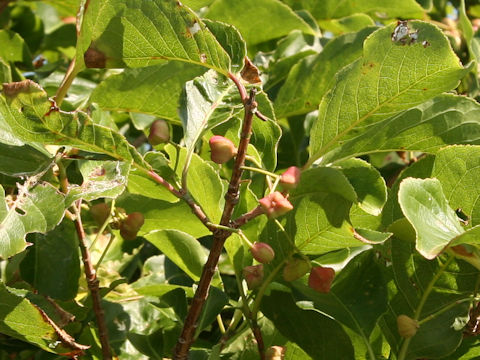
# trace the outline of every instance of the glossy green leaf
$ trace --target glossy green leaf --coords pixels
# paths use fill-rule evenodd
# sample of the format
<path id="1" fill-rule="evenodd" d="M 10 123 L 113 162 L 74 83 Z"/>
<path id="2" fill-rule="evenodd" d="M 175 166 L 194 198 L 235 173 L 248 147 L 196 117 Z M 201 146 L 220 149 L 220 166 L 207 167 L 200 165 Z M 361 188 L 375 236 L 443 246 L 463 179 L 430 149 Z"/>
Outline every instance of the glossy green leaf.
<path id="1" fill-rule="evenodd" d="M 96 161 L 90 160 L 88 161 L 78 161 L 78 167 L 83 177 L 83 181 L 82 185 L 70 185 L 66 200 L 67 205 L 80 198 L 89 201 L 101 198 L 117 198 L 125 189 L 130 169 L 130 164 L 125 162 L 103 161 Z"/>
<path id="2" fill-rule="evenodd" d="M 101 108 L 108 110 L 137 112 L 154 115 L 178 123 L 180 122 L 178 114 L 179 99 L 181 94 L 184 83 L 205 72 L 205 68 L 195 65 L 178 62 L 168 62 L 168 63 L 133 69 L 125 69 L 122 73 L 110 76 L 96 87 L 91 96 L 91 101 L 98 103 Z"/>
<path id="3" fill-rule="evenodd" d="M 341 170 L 356 191 L 358 206 L 363 210 L 368 213 L 376 216 L 380 214 L 387 200 L 387 188 L 384 180 L 378 171 L 370 164 L 360 159 L 353 158 L 337 163 L 341 168 Z"/>
<path id="4" fill-rule="evenodd" d="M 328 20 L 320 20 L 319 22 L 323 30 L 324 29 L 330 31 L 336 34 L 341 34 L 348 33 L 361 30 L 366 27 L 375 25 L 374 21 L 371 17 L 366 14 L 362 13 L 356 13 L 341 18 Z"/>
<path id="5" fill-rule="evenodd" d="M 352 156 L 358 156 L 377 151 L 420 151 L 430 153 L 436 153 L 441 147 L 451 144 L 480 144 L 480 123 L 478 115 L 480 114 L 480 105 L 471 99 L 461 96 L 446 94 L 436 97 L 414 108 L 374 125 L 358 136 L 342 144 L 336 149 L 326 154 L 324 162 L 328 162 Z"/>
<path id="6" fill-rule="evenodd" d="M 30 189 L 26 188 L 21 189 L 19 194 L 15 203 L 10 206 L 6 203 L 4 190 L 0 185 L 0 257 L 5 259 L 18 253 L 24 250 L 28 245 L 25 239 L 26 234 L 36 232 L 44 233 L 52 229 L 59 223 L 63 216 L 65 208 L 63 195 L 58 192 L 52 185 L 41 183 Z"/>
<path id="7" fill-rule="evenodd" d="M 284 336 L 298 345 L 308 354 L 313 358 L 318 360 L 337 359 L 353 359 L 353 348 L 349 338 L 340 325 L 334 320 L 314 310 L 303 310 L 297 306 L 291 294 L 287 292 L 275 290 L 263 298 L 261 305 L 261 310 L 275 325 L 275 326 Z"/>
<path id="8" fill-rule="evenodd" d="M 77 67 L 84 63 L 88 67 L 139 67 L 153 65 L 169 60 L 177 60 L 212 68 L 219 72 L 226 74 L 230 68 L 230 59 L 225 51 L 205 25 L 193 11 L 174 0 L 157 1 L 135 0 L 127 2 L 120 0 L 109 0 L 105 1 L 91 0 L 85 12 L 77 46 Z"/>
<path id="9" fill-rule="evenodd" d="M 416 248 L 422 255 L 428 259 L 433 259 L 441 252 L 450 241 L 453 238 L 464 232 L 454 211 L 450 208 L 447 200 L 443 192 L 440 182 L 436 179 L 420 179 L 408 178 L 402 181 L 398 195 L 399 202 L 403 212 L 406 217 L 415 229 L 417 235 Z"/>
<path id="10" fill-rule="evenodd" d="M 364 41 L 368 35 L 374 31 L 377 27 L 368 27 L 355 33 L 351 33 L 339 36 L 331 40 L 319 54 L 311 55 L 303 59 L 292 67 L 284 84 L 281 88 L 275 100 L 275 110 L 278 117 L 290 116 L 309 112 L 318 108 L 323 96 L 328 90 L 336 73 L 345 66 L 362 56 L 362 50 Z"/>
<path id="11" fill-rule="evenodd" d="M 94 124 L 84 112 L 65 112 L 51 109 L 52 104 L 48 99 L 46 92 L 39 85 L 29 80 L 10 84 L 12 88 L 8 92 L 7 100 L 0 96 L 0 113 L 16 135 L 24 141 L 29 141 L 57 145 L 70 145 L 86 151 L 106 154 L 118 160 L 134 161 L 138 164 L 145 165 L 141 155 L 127 141 L 122 135 L 106 127 Z"/>
<path id="12" fill-rule="evenodd" d="M 26 65 L 31 63 L 31 55 L 29 49 L 20 35 L 12 31 L 6 30 L 0 30 L 0 43 L 3 45 L 0 49 L 0 58 L 7 62 L 21 62 Z"/>
<path id="13" fill-rule="evenodd" d="M 345 140 L 357 135 L 373 124 L 397 114 L 402 111 L 424 102 L 445 91 L 455 88 L 459 81 L 468 70 L 462 67 L 458 59 L 449 46 L 448 41 L 440 30 L 433 25 L 421 22 L 409 22 L 411 30 L 418 30 L 418 39 L 416 43 L 407 45 L 392 41 L 391 34 L 394 29 L 394 24 L 376 31 L 365 40 L 363 56 L 337 73 L 334 87 L 323 97 L 319 110 L 319 116 L 311 131 L 310 156 L 310 164 L 326 152 L 336 146 L 340 140 Z M 424 47 L 421 42 L 427 39 L 431 46 Z"/>
<path id="14" fill-rule="evenodd" d="M 480 224 L 480 185 L 478 181 L 480 174 L 480 146 L 450 146 L 440 150 L 436 155 L 432 176 L 437 178 L 441 182 L 444 194 L 448 200 L 450 207 L 455 210 L 460 208 L 464 214 L 470 217 L 470 221 L 473 226 Z"/>
<path id="15" fill-rule="evenodd" d="M 195 281 L 199 281 L 202 270 L 202 268 L 207 258 L 206 251 L 195 238 L 188 234 L 177 230 L 158 230 L 145 235 L 143 236 L 147 239 Z"/>
<path id="16" fill-rule="evenodd" d="M 32 344 L 48 352 L 55 353 L 64 353 L 69 351 L 62 344 L 54 328 L 45 318 L 40 309 L 35 306 L 27 299 L 14 293 L 2 283 L 0 281 L 0 333 L 7 335 L 12 337 Z"/>
<path id="17" fill-rule="evenodd" d="M 21 264 L 21 272 L 22 278 L 29 282 L 40 294 L 48 296 L 54 299 L 63 300 L 71 300 L 77 295 L 80 272 L 80 261 L 74 225 L 71 221 L 65 221 L 60 225 L 45 235 L 35 234 L 29 238 L 34 244 L 27 249 L 27 254 Z"/>
<path id="18" fill-rule="evenodd" d="M 11 71 L 10 67 L 5 60 L 4 60 L 0 58 L 0 82 L 3 83 L 7 83 L 12 81 L 11 76 Z M 0 88 L 1 90 L 1 86 L 0 84 Z"/>
<path id="19" fill-rule="evenodd" d="M 253 45 L 284 36 L 294 29 L 302 30 L 303 32 L 313 34 L 313 31 L 307 23 L 287 6 L 278 0 L 249 0 L 232 2 L 227 0 L 217 0 L 209 8 L 206 17 L 214 20 L 218 20 L 235 26 L 240 32 L 248 45 Z M 251 24 L 261 24 L 261 31 Z"/>
<path id="20" fill-rule="evenodd" d="M 43 152 L 39 151 L 33 147 L 27 145 L 21 146 L 14 146 L 0 143 L 0 173 L 10 176 L 16 177 L 33 175 L 45 170 L 51 165 L 52 159 Z"/>
<path id="21" fill-rule="evenodd" d="M 224 307 L 224 306 L 228 304 L 229 300 L 228 296 L 224 292 L 219 289 L 215 287 L 211 287 L 207 298 L 204 306 L 200 315 L 198 322 L 198 326 L 196 332 L 197 337 L 200 333 L 200 332 L 212 324 L 216 317 L 221 311 Z"/>

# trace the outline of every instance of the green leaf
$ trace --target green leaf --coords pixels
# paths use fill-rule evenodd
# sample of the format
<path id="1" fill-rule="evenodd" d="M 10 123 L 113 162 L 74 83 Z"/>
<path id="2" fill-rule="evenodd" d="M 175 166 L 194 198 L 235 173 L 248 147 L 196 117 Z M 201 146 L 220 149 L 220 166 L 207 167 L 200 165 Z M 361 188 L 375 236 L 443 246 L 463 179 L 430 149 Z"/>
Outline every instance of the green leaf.
<path id="1" fill-rule="evenodd" d="M 141 235 L 161 229 L 176 229 L 187 233 L 196 238 L 211 234 L 208 230 L 198 219 L 192 212 L 190 207 L 184 201 L 180 201 L 173 203 L 136 195 L 128 194 L 117 199 L 116 205 L 125 209 L 127 213 L 138 211 L 144 215 L 145 221 L 139 234 Z"/>
<path id="2" fill-rule="evenodd" d="M 27 254 L 23 260 L 20 267 L 22 278 L 30 283 L 40 294 L 48 296 L 52 298 L 66 301 L 73 299 L 77 295 L 80 272 L 80 260 L 78 254 L 78 246 L 74 224 L 70 221 L 65 221 L 60 225 L 45 235 L 35 234 L 29 238 L 34 244 L 27 249 Z"/>
<path id="3" fill-rule="evenodd" d="M 380 0 L 365 0 L 359 1 L 351 0 L 347 0 L 340 2 L 333 0 L 318 1 L 314 0 L 289 0 L 285 2 L 299 5 L 303 8 L 309 10 L 316 19 L 327 19 L 343 17 L 357 13 L 366 13 L 379 14 L 384 18 L 393 18 L 398 17 L 407 19 L 410 18 L 422 18 L 424 11 L 420 5 L 414 0 L 407 0 L 400 2 L 388 2 Z"/>
<path id="4" fill-rule="evenodd" d="M 358 206 L 367 213 L 377 216 L 381 213 L 383 207 L 387 200 L 387 188 L 384 180 L 378 171 L 370 164 L 363 160 L 354 158 L 354 159 L 345 160 L 337 164 L 340 166 L 343 173 L 352 185 L 355 190 L 357 197 Z"/>
<path id="5" fill-rule="evenodd" d="M 43 152 L 41 152 L 34 148 L 28 145 L 20 146 L 14 146 L 0 143 L 0 173 L 10 176 L 16 177 L 27 176 L 37 174 L 47 169 L 52 164 L 52 159 Z"/>
<path id="6" fill-rule="evenodd" d="M 364 41 L 377 27 L 368 27 L 358 32 L 339 36 L 329 41 L 322 51 L 319 54 L 311 55 L 303 59 L 292 67 L 284 84 L 281 88 L 275 100 L 275 110 L 278 117 L 283 117 L 306 113 L 317 109 L 323 96 L 328 90 L 336 73 L 345 66 L 362 56 L 362 50 Z"/>
<path id="7" fill-rule="evenodd" d="M 126 2 L 122 0 L 108 0 L 104 1 L 92 0 L 85 11 L 77 45 L 77 69 L 84 64 L 88 67 L 139 67 L 153 65 L 169 60 L 176 60 L 209 67 L 223 74 L 227 74 L 230 68 L 230 59 L 225 51 L 205 25 L 193 11 L 174 0 L 155 1 L 137 0 Z"/>
<path id="8" fill-rule="evenodd" d="M 7 62 L 0 58 L 0 83 L 7 83 L 12 81 L 11 76 L 11 72 L 10 67 L 7 63 Z M 2 84 L 1 86 L 0 84 L 0 90 L 1 88 Z"/>
<path id="9" fill-rule="evenodd" d="M 7 101 L 0 96 L 0 113 L 18 137 L 25 141 L 37 142 L 56 145 L 70 145 L 89 152 L 104 153 L 118 160 L 134 161 L 138 164 L 146 166 L 140 154 L 127 141 L 121 134 L 106 127 L 95 124 L 84 112 L 66 112 L 51 109 L 52 104 L 49 100 L 45 91 L 37 84 L 29 80 L 9 84 L 10 90 L 4 89 L 4 93 L 8 94 Z"/>
<path id="10" fill-rule="evenodd" d="M 60 344 L 61 342 L 53 326 L 47 320 L 41 309 L 35 306 L 27 299 L 14 293 L 0 281 L 0 333 L 7 335 L 12 337 L 32 344 L 50 353 L 65 353 L 69 350 Z"/>
<path id="11" fill-rule="evenodd" d="M 208 296 L 204 305 L 202 311 L 198 320 L 198 325 L 195 336 L 197 337 L 200 333 L 203 330 L 212 324 L 216 317 L 221 311 L 224 307 L 224 306 L 228 304 L 229 300 L 228 296 L 224 292 L 219 289 L 215 287 L 211 287 Z"/>
<path id="12" fill-rule="evenodd" d="M 450 146 L 440 150 L 436 155 L 432 176 L 436 178 L 441 182 L 444 193 L 452 209 L 457 209 L 461 208 L 462 212 L 469 216 L 472 225 L 476 225 L 480 224 L 480 185 L 478 181 L 480 174 L 480 146 Z"/>
<path id="13" fill-rule="evenodd" d="M 184 83 L 205 72 L 205 68 L 195 65 L 178 62 L 167 62 L 169 63 L 133 69 L 125 69 L 122 73 L 110 76 L 96 87 L 91 96 L 91 101 L 96 102 L 102 108 L 108 110 L 137 112 L 154 115 L 176 123 L 180 123 L 178 112 L 179 100 Z"/>
<path id="14" fill-rule="evenodd" d="M 406 217 L 415 229 L 417 235 L 416 248 L 422 255 L 428 259 L 433 259 L 438 255 L 453 238 L 464 232 L 454 211 L 450 208 L 443 192 L 440 182 L 436 179 L 420 179 L 408 178 L 402 181 L 398 195 L 399 202 L 403 212 Z"/>
<path id="15" fill-rule="evenodd" d="M 440 93 L 454 88 L 469 69 L 464 69 L 450 47 L 447 40 L 441 31 L 431 24 L 416 21 L 409 23 L 412 30 L 418 30 L 418 39 L 416 43 L 404 46 L 391 40 L 391 34 L 394 29 L 394 24 L 377 30 L 365 40 L 363 57 L 341 70 L 336 76 L 334 87 L 323 97 L 319 110 L 319 116 L 311 131 L 310 156 L 309 165 L 326 152 L 337 145 L 339 141 L 354 137 L 368 126 L 395 115 L 402 111 L 424 102 Z M 425 39 L 432 45 L 425 47 L 421 44 Z"/>
<path id="16" fill-rule="evenodd" d="M 0 49 L 0 58 L 7 62 L 20 62 L 26 65 L 31 64 L 31 60 L 32 58 L 29 50 L 26 44 L 20 35 L 12 31 L 8 30 L 0 30 L 0 43 L 3 45 Z"/>
<path id="17" fill-rule="evenodd" d="M 202 159 L 198 155 L 193 154 L 189 168 L 187 182 L 188 191 L 202 208 L 211 221 L 215 222 L 219 222 L 222 213 L 224 201 L 224 195 L 223 184 L 218 174 L 211 165 Z M 181 177 L 182 170 L 185 162 L 187 152 L 185 148 L 181 148 L 178 154 L 176 149 L 168 145 L 165 149 L 169 156 L 172 165 L 177 171 L 177 176 Z"/>
<path id="18" fill-rule="evenodd" d="M 353 359 L 353 348 L 349 338 L 340 325 L 334 320 L 314 310 L 303 310 L 297 306 L 291 294 L 285 291 L 273 290 L 266 296 L 262 299 L 261 308 L 262 312 L 275 324 L 275 326 L 284 336 L 298 345 L 309 355 L 316 360 L 339 359 Z"/>
<path id="19" fill-rule="evenodd" d="M 18 253 L 24 250 L 28 245 L 25 240 L 26 233 L 39 232 L 44 233 L 52 229 L 59 223 L 63 216 L 65 208 L 63 195 L 58 192 L 52 185 L 42 183 L 37 185 L 32 189 L 24 188 L 20 189 L 14 204 L 9 207 L 6 202 L 4 189 L 0 185 L 0 257 L 5 259 Z"/>
<path id="20" fill-rule="evenodd" d="M 240 1 L 216 0 L 210 7 L 205 17 L 215 20 L 218 20 L 235 26 L 240 32 L 248 45 L 254 45 L 284 36 L 294 29 L 298 29 L 306 33 L 314 34 L 314 32 L 307 23 L 287 6 L 278 0 L 248 0 Z M 261 30 L 256 26 L 253 24 L 261 24 Z"/>
<path id="21" fill-rule="evenodd" d="M 207 258 L 206 251 L 195 238 L 188 234 L 177 230 L 158 230 L 145 235 L 143 236 L 154 245 L 189 276 L 195 281 L 198 281 L 202 272 L 202 268 Z"/>
<path id="22" fill-rule="evenodd" d="M 375 25 L 373 19 L 369 16 L 363 13 L 357 13 L 343 17 L 343 18 L 319 21 L 322 29 L 330 31 L 334 33 L 338 33 L 343 34 L 361 30 L 366 27 Z"/>
<path id="23" fill-rule="evenodd" d="M 435 153 L 443 146 L 451 144 L 471 144 L 480 143 L 480 123 L 478 115 L 480 114 L 480 105 L 471 99 L 461 96 L 447 94 L 436 97 L 418 106 L 376 124 L 358 136 L 345 142 L 325 156 L 325 163 L 352 156 L 359 156 L 378 151 L 420 151 L 430 153 Z"/>
<path id="24" fill-rule="evenodd" d="M 68 194 L 65 201 L 68 206 L 76 200 L 80 198 L 89 201 L 101 198 L 109 198 L 113 199 L 119 196 L 125 189 L 130 167 L 129 163 L 113 161 L 97 161 L 90 160 L 86 161 L 78 161 L 78 167 L 83 177 L 83 182 L 81 186 L 77 185 L 73 185 L 69 186 Z"/>

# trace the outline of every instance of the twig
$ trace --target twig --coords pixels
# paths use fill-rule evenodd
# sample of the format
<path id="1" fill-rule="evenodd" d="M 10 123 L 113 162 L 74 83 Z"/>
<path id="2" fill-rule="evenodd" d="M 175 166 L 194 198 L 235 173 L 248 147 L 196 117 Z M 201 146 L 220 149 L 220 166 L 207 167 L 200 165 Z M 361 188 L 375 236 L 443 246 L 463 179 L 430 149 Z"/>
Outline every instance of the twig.
<path id="1" fill-rule="evenodd" d="M 87 246 L 85 232 L 83 226 L 80 212 L 81 200 L 78 200 L 74 206 L 76 215 L 75 225 L 79 240 L 79 244 L 82 256 L 87 283 L 92 299 L 93 307 L 99 332 L 99 337 L 101 345 L 103 358 L 105 360 L 112 360 L 112 355 L 109 344 L 107 326 L 106 325 L 104 312 L 101 303 L 101 297 L 99 291 L 99 282 L 96 275 Z"/>
<path id="2" fill-rule="evenodd" d="M 249 221 L 258 216 L 263 214 L 264 212 L 263 208 L 261 206 L 257 206 L 257 207 L 250 211 L 242 215 L 236 219 L 231 222 L 231 227 L 234 228 L 239 228 L 245 224 Z"/>
<path id="3" fill-rule="evenodd" d="M 175 347 L 174 354 L 174 359 L 179 360 L 187 360 L 189 349 L 194 340 L 195 331 L 197 327 L 197 321 L 208 295 L 211 280 L 215 272 L 222 249 L 226 239 L 230 236 L 231 232 L 223 229 L 213 229 L 213 244 L 206 263 L 203 268 L 201 277 L 195 295 L 184 323 L 184 327 Z M 244 164 L 251 133 L 253 116 L 257 107 L 255 100 L 256 89 L 252 89 L 248 98 L 246 96 L 246 89 L 232 73 L 228 75 L 236 85 L 238 89 L 245 107 L 244 117 L 240 141 L 231 178 L 227 192 L 225 196 L 226 200 L 220 224 L 224 226 L 229 226 L 235 205 L 238 203 L 238 197 L 240 181 L 243 172 L 242 167 Z"/>

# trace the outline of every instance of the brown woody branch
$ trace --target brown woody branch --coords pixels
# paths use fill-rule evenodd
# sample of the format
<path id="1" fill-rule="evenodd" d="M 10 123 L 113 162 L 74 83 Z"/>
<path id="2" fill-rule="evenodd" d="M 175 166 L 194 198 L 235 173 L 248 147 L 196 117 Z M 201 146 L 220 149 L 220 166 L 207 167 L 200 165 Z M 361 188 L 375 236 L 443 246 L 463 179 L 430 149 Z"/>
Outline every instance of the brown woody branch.
<path id="1" fill-rule="evenodd" d="M 88 287 L 92 298 L 93 307 L 99 332 L 99 337 L 101 345 L 103 358 L 105 360 L 112 360 L 112 353 L 109 345 L 108 332 L 105 319 L 105 315 L 101 303 L 101 297 L 99 291 L 99 282 L 96 275 L 87 246 L 85 232 L 83 226 L 80 212 L 81 200 L 78 200 L 74 206 L 76 215 L 75 221 L 75 225 L 79 240 L 79 244 L 84 265 L 84 270 Z"/>
<path id="2" fill-rule="evenodd" d="M 181 334 L 174 350 L 174 359 L 179 360 L 187 360 L 189 349 L 194 340 L 195 333 L 197 326 L 197 321 L 208 295 L 211 280 L 216 270 L 218 260 L 223 248 L 226 239 L 230 236 L 231 232 L 223 229 L 213 229 L 213 244 L 206 263 L 203 268 L 202 274 L 195 294 L 184 324 Z M 244 165 L 246 153 L 250 138 L 253 118 L 257 108 L 257 104 L 255 100 L 256 89 L 252 89 L 249 96 L 247 97 L 245 88 L 232 73 L 230 77 L 234 82 L 238 89 L 243 102 L 245 111 L 240 141 L 234 166 L 232 175 L 227 192 L 225 196 L 226 200 L 221 220 L 220 225 L 225 226 L 229 226 L 235 205 L 238 203 L 239 189 L 240 180 L 243 172 L 242 167 Z"/>

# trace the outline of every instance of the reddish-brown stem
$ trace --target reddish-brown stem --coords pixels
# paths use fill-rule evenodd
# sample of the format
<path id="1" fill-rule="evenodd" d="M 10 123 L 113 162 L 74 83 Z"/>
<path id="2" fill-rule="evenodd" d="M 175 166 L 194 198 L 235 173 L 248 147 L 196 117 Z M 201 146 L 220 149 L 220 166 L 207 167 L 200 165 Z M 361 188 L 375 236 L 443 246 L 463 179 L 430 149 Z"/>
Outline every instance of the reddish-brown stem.
<path id="1" fill-rule="evenodd" d="M 265 360 L 265 348 L 263 339 L 260 328 L 257 323 L 256 319 L 252 319 L 252 331 L 256 340 L 257 344 L 257 346 L 261 360 Z"/>
<path id="2" fill-rule="evenodd" d="M 81 200 L 78 200 L 75 205 L 75 210 L 76 216 L 75 221 L 75 225 L 79 240 L 79 244 L 84 265 L 84 270 L 88 287 L 90 292 L 99 333 L 99 337 L 102 350 L 102 355 L 104 360 L 112 360 L 112 355 L 108 338 L 108 332 L 105 320 L 105 315 L 101 303 L 101 297 L 99 291 L 99 282 L 96 275 L 87 246 L 85 232 L 83 226 L 80 212 Z"/>
<path id="3" fill-rule="evenodd" d="M 198 318 L 208 295 L 211 280 L 216 270 L 217 264 L 226 239 L 230 236 L 231 232 L 221 229 L 215 229 L 213 232 L 213 243 L 206 263 L 203 268 L 202 274 L 183 327 L 182 332 L 177 342 L 174 352 L 174 359 L 179 360 L 187 360 L 189 349 L 194 340 L 195 332 Z M 227 227 L 230 223 L 234 208 L 238 201 L 239 186 L 248 145 L 250 138 L 253 118 L 257 105 L 255 101 L 255 89 L 251 89 L 250 96 L 245 100 L 243 100 L 246 96 L 246 90 L 237 78 L 232 73 L 230 77 L 238 87 L 241 96 L 244 103 L 245 112 L 240 141 L 238 148 L 232 175 L 227 192 L 225 196 L 226 200 L 220 224 Z"/>
<path id="4" fill-rule="evenodd" d="M 252 210 L 242 215 L 236 219 L 232 221 L 231 222 L 230 227 L 238 229 L 249 221 L 260 215 L 262 215 L 264 212 L 263 208 L 260 205 L 258 206 Z"/>

